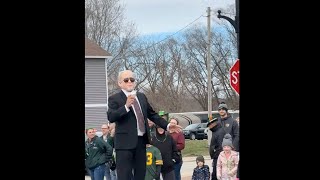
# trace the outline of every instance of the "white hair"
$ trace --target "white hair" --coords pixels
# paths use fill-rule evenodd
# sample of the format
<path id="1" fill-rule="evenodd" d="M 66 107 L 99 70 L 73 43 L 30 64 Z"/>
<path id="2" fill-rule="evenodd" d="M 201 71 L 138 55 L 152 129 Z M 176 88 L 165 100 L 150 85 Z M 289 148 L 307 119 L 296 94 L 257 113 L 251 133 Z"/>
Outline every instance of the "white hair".
<path id="1" fill-rule="evenodd" d="M 118 75 L 118 81 L 121 81 L 121 77 L 124 72 L 128 72 L 128 71 L 132 72 L 133 77 L 135 77 L 135 73 L 134 73 L 130 70 L 122 70 L 124 71 L 120 71 Z"/>

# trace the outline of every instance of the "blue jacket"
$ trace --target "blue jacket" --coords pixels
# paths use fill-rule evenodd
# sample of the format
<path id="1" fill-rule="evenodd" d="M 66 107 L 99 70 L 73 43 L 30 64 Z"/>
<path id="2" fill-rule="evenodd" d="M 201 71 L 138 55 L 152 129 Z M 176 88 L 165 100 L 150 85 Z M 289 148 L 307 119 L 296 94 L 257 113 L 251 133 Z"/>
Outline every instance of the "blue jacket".
<path id="1" fill-rule="evenodd" d="M 209 180 L 210 178 L 210 173 L 209 166 L 207 165 L 203 165 L 202 169 L 201 167 L 200 169 L 198 166 L 195 168 L 194 169 L 192 177 L 192 180 Z"/>

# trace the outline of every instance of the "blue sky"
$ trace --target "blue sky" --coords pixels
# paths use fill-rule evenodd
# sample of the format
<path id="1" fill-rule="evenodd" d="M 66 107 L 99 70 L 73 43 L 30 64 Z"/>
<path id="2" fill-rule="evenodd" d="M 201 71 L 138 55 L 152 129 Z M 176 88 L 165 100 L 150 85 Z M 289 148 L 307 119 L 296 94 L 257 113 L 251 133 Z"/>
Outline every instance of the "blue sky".
<path id="1" fill-rule="evenodd" d="M 155 35 L 163 37 L 174 33 L 184 28 L 194 21 L 199 18 L 196 22 L 191 25 L 196 24 L 207 25 L 207 18 L 205 17 L 198 18 L 202 15 L 205 16 L 207 15 L 207 7 L 211 7 L 211 9 L 215 10 L 218 8 L 226 8 L 231 5 L 235 4 L 235 0 L 169 0 L 120 0 L 120 3 L 125 6 L 125 16 L 127 21 L 134 22 L 137 28 L 138 33 L 143 36 Z M 214 26 L 214 20 L 217 20 L 216 15 L 211 13 L 212 21 L 211 26 Z"/>
<path id="2" fill-rule="evenodd" d="M 168 38 L 179 38 L 179 36 L 183 35 L 183 31 L 179 32 L 159 32 L 148 34 L 141 34 L 140 38 L 149 41 L 154 42 L 158 42 L 163 41 Z M 217 31 L 223 34 L 223 35 L 227 35 L 227 34 L 224 27 L 220 26 L 216 26 L 214 29 L 217 33 Z M 184 30 L 186 30 L 185 28 Z"/>

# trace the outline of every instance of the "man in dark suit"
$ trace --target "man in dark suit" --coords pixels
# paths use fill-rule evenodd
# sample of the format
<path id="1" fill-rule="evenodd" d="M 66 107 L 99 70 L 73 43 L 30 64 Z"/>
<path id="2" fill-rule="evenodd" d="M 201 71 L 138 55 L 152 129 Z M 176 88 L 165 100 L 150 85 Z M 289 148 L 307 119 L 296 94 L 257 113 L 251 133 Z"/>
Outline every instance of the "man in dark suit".
<path id="1" fill-rule="evenodd" d="M 150 140 L 149 127 L 147 123 L 147 118 L 149 119 L 162 128 L 166 130 L 172 130 L 177 132 L 181 132 L 182 127 L 178 125 L 173 125 L 168 123 L 155 112 L 149 103 L 146 96 L 142 93 L 135 91 L 136 82 L 134 73 L 128 69 L 119 73 L 118 80 L 118 84 L 121 89 L 121 91 L 109 97 L 108 102 L 108 109 L 107 113 L 109 122 L 116 122 L 114 143 L 116 154 L 116 159 L 118 180 L 130 180 L 133 172 L 134 180 L 142 180 L 145 178 L 146 164 L 146 145 Z"/>

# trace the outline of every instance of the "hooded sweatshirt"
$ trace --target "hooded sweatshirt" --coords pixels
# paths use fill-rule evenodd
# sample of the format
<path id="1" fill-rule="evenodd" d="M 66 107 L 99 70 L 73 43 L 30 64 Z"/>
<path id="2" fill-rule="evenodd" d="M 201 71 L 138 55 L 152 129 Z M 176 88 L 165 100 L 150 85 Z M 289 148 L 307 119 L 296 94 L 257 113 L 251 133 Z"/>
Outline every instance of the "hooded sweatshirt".
<path id="1" fill-rule="evenodd" d="M 160 150 L 163 162 L 163 164 L 161 168 L 161 172 L 163 173 L 167 173 L 173 170 L 174 166 L 174 162 L 180 158 L 176 156 L 177 154 L 177 150 L 176 143 L 168 132 L 164 132 L 163 134 L 158 134 L 160 133 L 156 130 L 154 135 L 151 140 L 151 144 L 156 147 Z"/>

